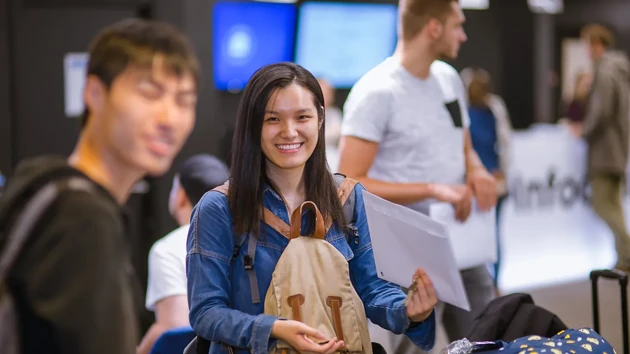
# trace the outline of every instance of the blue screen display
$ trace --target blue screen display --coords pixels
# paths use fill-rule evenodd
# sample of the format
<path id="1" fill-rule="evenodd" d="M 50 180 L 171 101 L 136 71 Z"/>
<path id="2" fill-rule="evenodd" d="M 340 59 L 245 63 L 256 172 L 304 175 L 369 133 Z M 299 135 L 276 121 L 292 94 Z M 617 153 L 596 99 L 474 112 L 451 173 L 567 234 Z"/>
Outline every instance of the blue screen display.
<path id="1" fill-rule="evenodd" d="M 296 50 L 296 63 L 306 68 L 318 77 L 324 77 L 336 87 L 341 88 L 349 88 L 362 76 L 393 53 L 396 43 L 397 7 L 391 4 L 344 3 L 322 2 L 306 2 L 300 7 L 298 24 Z"/>
<path id="2" fill-rule="evenodd" d="M 283 61 L 293 61 L 297 9 L 293 4 L 287 4 L 252 2 L 219 2 L 214 5 L 212 20 L 213 28 L 213 73 L 215 87 L 220 90 L 240 90 L 244 88 L 251 75 L 262 66 Z"/>

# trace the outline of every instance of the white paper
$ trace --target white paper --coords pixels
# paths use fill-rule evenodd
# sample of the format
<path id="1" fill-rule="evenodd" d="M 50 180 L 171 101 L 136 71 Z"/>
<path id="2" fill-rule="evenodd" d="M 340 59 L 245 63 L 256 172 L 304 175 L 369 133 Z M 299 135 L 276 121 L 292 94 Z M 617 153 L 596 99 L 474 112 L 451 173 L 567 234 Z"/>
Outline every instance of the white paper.
<path id="1" fill-rule="evenodd" d="M 364 201 L 378 276 L 382 279 L 404 287 L 410 287 L 414 273 L 417 268 L 421 268 L 427 273 L 433 284 L 437 295 L 440 300 L 468 311 L 470 306 L 447 233 L 445 226 L 427 216 L 406 207 L 387 201 L 363 190 Z"/>
<path id="2" fill-rule="evenodd" d="M 497 262 L 497 250 L 495 208 L 493 208 L 489 211 L 483 212 L 478 209 L 474 200 L 471 214 L 463 224 L 455 219 L 455 214 L 453 206 L 447 203 L 435 203 L 430 205 L 429 210 L 429 214 L 431 218 L 445 225 L 448 231 L 456 261 L 459 269 L 466 269 L 482 265 L 491 264 Z"/>
<path id="3" fill-rule="evenodd" d="M 88 58 L 88 53 L 67 53 L 64 58 L 64 70 L 65 92 L 65 113 L 67 117 L 72 118 L 80 116 L 84 110 L 83 93 L 86 77 Z"/>

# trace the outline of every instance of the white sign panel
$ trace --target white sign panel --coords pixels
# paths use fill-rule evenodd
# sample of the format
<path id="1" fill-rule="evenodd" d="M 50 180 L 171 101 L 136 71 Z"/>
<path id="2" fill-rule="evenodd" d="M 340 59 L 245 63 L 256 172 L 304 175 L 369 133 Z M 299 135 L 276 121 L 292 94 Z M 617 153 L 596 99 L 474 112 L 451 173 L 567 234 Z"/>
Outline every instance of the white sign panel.
<path id="1" fill-rule="evenodd" d="M 84 109 L 83 96 L 83 91 L 85 83 L 88 59 L 88 53 L 67 53 L 64 58 L 64 71 L 65 93 L 65 113 L 67 117 L 72 118 L 78 117 L 82 114 Z"/>
<path id="2" fill-rule="evenodd" d="M 505 291 L 510 291 L 578 279 L 586 279 L 592 269 L 611 267 L 615 261 L 614 243 L 612 234 L 605 225 L 596 215 L 589 204 L 590 192 L 586 177 L 586 146 L 583 141 L 574 138 L 565 126 L 537 126 L 525 132 L 518 132 L 513 135 L 511 171 L 508 176 L 510 195 L 501 210 L 501 235 L 502 261 L 500 285 Z M 628 197 L 625 201 L 626 222 L 630 219 Z"/>

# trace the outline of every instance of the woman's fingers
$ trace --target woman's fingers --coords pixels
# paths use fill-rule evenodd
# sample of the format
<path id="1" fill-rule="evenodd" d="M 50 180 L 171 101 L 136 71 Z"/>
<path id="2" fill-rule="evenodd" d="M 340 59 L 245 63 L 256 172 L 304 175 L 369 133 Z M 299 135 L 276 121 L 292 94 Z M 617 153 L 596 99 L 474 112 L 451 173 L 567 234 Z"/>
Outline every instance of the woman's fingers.
<path id="1" fill-rule="evenodd" d="M 415 299 L 414 304 L 414 310 L 421 311 L 425 311 L 434 307 L 437 303 L 437 298 L 433 284 L 426 272 L 420 268 L 415 271 L 414 277 L 417 288 L 413 295 Z"/>
<path id="2" fill-rule="evenodd" d="M 436 305 L 438 301 L 436 292 L 432 282 L 427 274 L 423 272 L 424 274 L 421 278 L 424 284 L 430 303 L 434 306 Z"/>
<path id="3" fill-rule="evenodd" d="M 333 347 L 324 353 L 327 354 L 332 354 L 338 351 L 344 346 L 344 342 L 342 341 L 336 341 L 335 345 L 333 345 Z"/>
<path id="4" fill-rule="evenodd" d="M 297 350 L 304 353 L 325 354 L 331 354 L 337 352 L 344 345 L 343 341 L 339 341 L 335 338 L 323 344 L 317 344 L 305 337 L 303 337 L 304 343 L 302 347 Z"/>
<path id="5" fill-rule="evenodd" d="M 319 331 L 301 322 L 296 322 L 299 327 L 298 328 L 299 333 L 302 334 L 309 336 L 316 339 L 325 340 L 327 339 L 325 335 Z"/>

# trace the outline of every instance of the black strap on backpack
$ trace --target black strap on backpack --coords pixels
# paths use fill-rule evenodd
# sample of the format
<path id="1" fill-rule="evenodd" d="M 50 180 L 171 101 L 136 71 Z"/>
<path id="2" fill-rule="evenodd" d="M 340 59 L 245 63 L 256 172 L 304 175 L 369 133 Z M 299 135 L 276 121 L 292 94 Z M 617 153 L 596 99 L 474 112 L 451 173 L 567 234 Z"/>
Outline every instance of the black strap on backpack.
<path id="1" fill-rule="evenodd" d="M 74 190 L 91 192 L 94 188 L 94 184 L 78 172 L 67 165 L 59 169 L 45 171 L 36 177 L 29 180 L 17 181 L 0 200 L 0 234 L 3 243 L 0 252 L 0 300 L 3 325 L 0 331 L 0 347 L 5 348 L 3 352 L 16 354 L 20 352 L 20 338 L 18 328 L 18 317 L 13 298 L 6 281 L 17 259 L 34 229 L 62 192 L 69 189 Z"/>
<path id="2" fill-rule="evenodd" d="M 4 282 L 6 277 L 33 229 L 62 191 L 69 190 L 86 191 L 90 192 L 94 190 L 94 184 L 78 171 L 68 166 L 44 173 L 30 181 L 8 189 L 0 201 L 0 230 L 3 244 L 0 250 L 0 282 Z"/>

